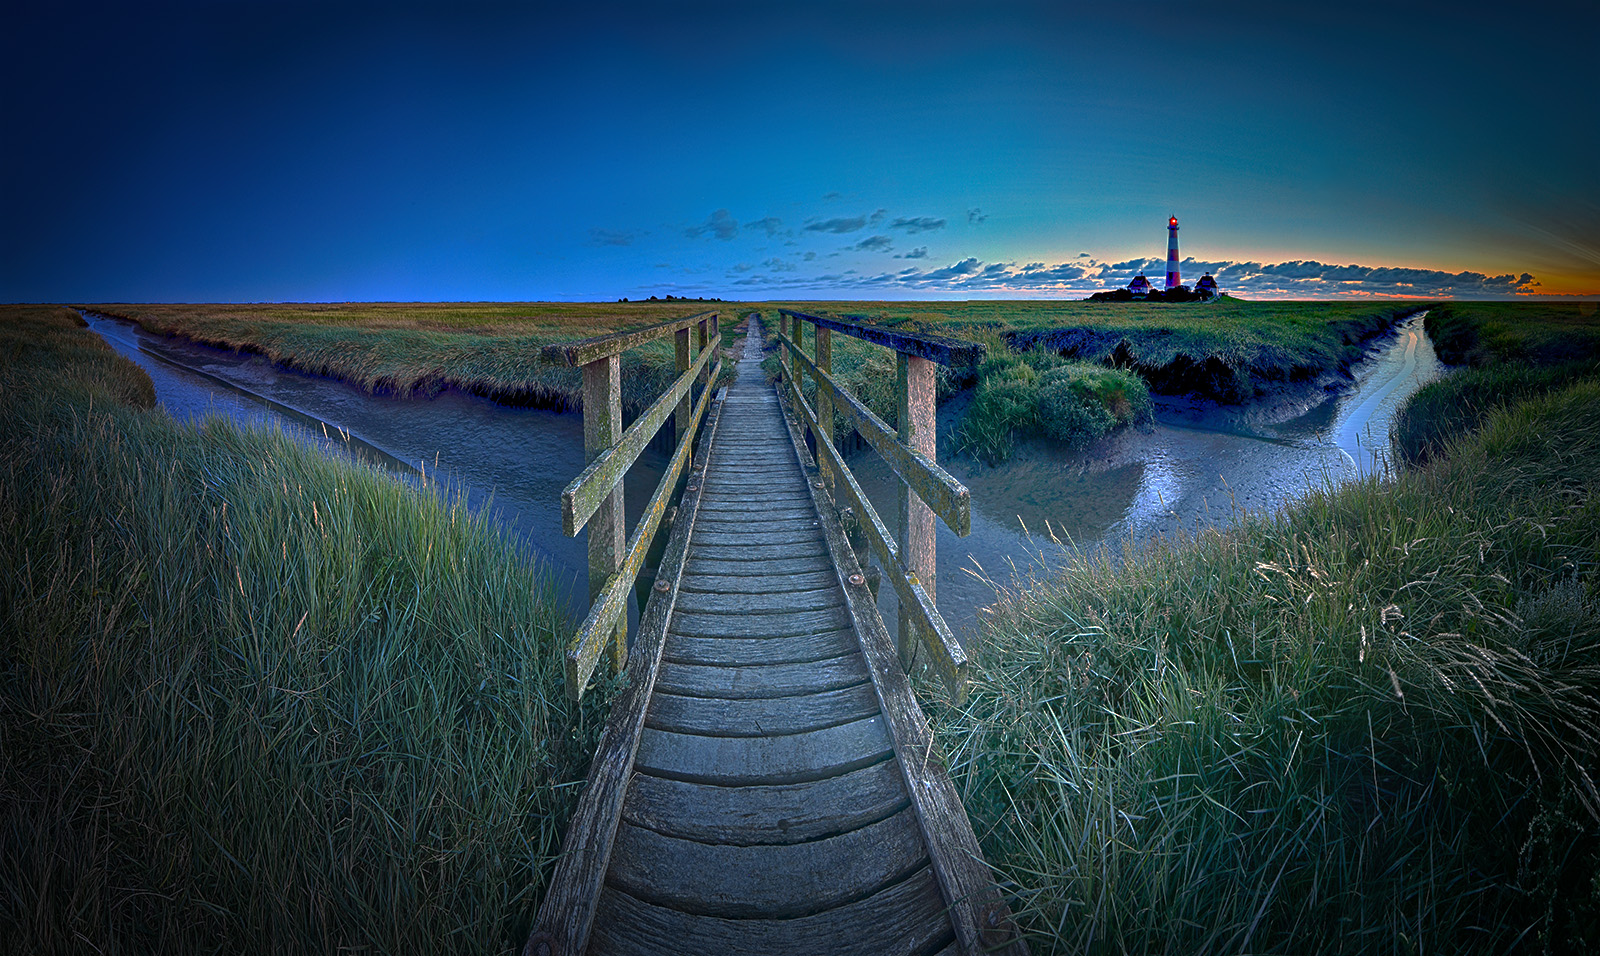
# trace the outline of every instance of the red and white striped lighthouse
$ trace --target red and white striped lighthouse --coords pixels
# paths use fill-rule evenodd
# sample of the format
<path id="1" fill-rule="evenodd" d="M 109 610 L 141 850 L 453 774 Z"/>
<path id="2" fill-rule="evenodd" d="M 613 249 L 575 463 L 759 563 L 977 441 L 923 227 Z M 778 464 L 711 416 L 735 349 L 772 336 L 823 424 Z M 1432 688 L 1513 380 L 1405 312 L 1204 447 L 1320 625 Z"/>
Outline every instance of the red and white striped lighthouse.
<path id="1" fill-rule="evenodd" d="M 1180 279 L 1178 245 L 1178 222 L 1175 216 L 1169 219 L 1169 239 L 1167 257 L 1167 270 L 1165 284 L 1165 288 L 1169 290 L 1176 288 L 1181 284 Z"/>

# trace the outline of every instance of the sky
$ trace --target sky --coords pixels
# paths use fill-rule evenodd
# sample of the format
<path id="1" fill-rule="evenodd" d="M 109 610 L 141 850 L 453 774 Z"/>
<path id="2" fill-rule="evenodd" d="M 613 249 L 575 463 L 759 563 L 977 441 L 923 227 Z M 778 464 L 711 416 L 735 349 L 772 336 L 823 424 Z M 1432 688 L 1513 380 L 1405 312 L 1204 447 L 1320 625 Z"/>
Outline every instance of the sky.
<path id="1" fill-rule="evenodd" d="M 1600 5 L 1591 0 L 1508 5 L 1372 3 L 803 3 L 761 2 L 670 4 L 160 0 L 123 4 L 54 2 L 12 5 L 0 44 L 0 301 L 527 301 L 699 296 L 741 300 L 1075 298 L 1164 272 L 1168 216 L 1178 217 L 1185 283 L 1210 270 L 1225 291 L 1247 298 L 1600 296 Z"/>

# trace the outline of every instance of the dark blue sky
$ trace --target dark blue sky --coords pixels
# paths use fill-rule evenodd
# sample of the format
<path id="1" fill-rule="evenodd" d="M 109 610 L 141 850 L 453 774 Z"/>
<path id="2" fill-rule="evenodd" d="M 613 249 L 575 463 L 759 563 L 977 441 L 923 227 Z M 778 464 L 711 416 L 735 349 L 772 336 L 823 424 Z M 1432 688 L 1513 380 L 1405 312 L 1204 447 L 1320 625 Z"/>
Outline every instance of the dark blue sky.
<path id="1" fill-rule="evenodd" d="M 609 299 L 669 293 L 744 298 L 1072 297 L 1164 270 L 1166 216 L 1180 217 L 1186 281 L 1212 269 L 1224 287 L 1248 295 L 1600 293 L 1600 77 L 1593 62 L 1600 4 L 1535 2 L 1493 10 L 1465 4 L 1111 5 L 931 3 L 612 5 L 210 2 L 29 5 L 1 41 L 5 143 L 0 156 L 0 300 L 144 301 Z"/>

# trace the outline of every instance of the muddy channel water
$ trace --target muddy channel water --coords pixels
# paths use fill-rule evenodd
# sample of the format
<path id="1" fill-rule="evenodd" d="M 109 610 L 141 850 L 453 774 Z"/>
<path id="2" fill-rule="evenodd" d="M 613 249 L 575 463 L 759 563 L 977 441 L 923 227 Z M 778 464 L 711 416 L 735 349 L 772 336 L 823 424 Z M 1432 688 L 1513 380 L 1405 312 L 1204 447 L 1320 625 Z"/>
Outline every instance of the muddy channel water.
<path id="1" fill-rule="evenodd" d="M 1388 438 L 1395 411 L 1415 390 L 1444 374 L 1418 313 L 1373 343 L 1351 374 L 1310 384 L 1275 399 L 1240 408 L 1171 399 L 1158 400 L 1156 424 L 1146 430 L 1128 430 L 1085 452 L 1067 452 L 1044 442 L 1026 443 L 1003 466 L 991 467 L 947 452 L 964 404 L 958 399 L 939 410 L 941 462 L 971 490 L 972 531 L 963 539 L 938 522 L 938 604 L 956 636 L 964 642 L 977 632 L 983 609 L 996 599 L 988 579 L 1005 585 L 1047 575 L 1077 553 L 1105 549 L 1119 557 L 1124 545 L 1235 522 L 1242 513 L 1273 512 L 1315 490 L 1387 468 Z M 881 515 L 898 515 L 894 478 L 874 451 L 865 450 L 849 455 L 851 467 Z M 883 587 L 879 599 L 886 621 L 893 621 L 895 602 Z"/>
<path id="2" fill-rule="evenodd" d="M 1110 549 L 1208 525 L 1227 526 L 1241 513 L 1277 510 L 1313 489 L 1384 469 L 1387 438 L 1394 411 L 1416 389 L 1444 373 L 1417 315 L 1374 344 L 1349 380 L 1310 385 L 1290 396 L 1240 409 L 1163 399 L 1153 428 L 1128 431 L 1085 453 L 1068 453 L 1041 443 L 1025 444 L 1007 464 L 994 468 L 940 451 L 947 468 L 972 491 L 972 533 L 964 539 L 938 526 L 938 605 L 959 639 L 971 640 L 996 593 L 984 578 L 1006 583 L 1048 573 L 1079 550 Z M 89 313 L 90 328 L 151 374 L 160 404 L 180 421 L 214 413 L 246 423 L 275 425 L 332 453 L 344 454 L 463 497 L 473 510 L 483 509 L 552 570 L 571 613 L 580 617 L 586 603 L 584 540 L 560 533 L 559 492 L 583 468 L 581 415 L 512 407 L 450 390 L 431 398 L 374 395 L 340 381 L 288 371 L 263 358 L 147 333 L 134 324 Z M 873 451 L 852 453 L 851 467 L 885 519 L 897 513 L 891 475 Z M 651 448 L 629 474 L 625 489 L 629 519 L 639 514 L 660 477 L 667 455 Z M 963 406 L 959 400 L 940 410 L 940 435 L 952 436 Z M 892 627 L 893 601 L 886 586 L 881 604 Z"/>

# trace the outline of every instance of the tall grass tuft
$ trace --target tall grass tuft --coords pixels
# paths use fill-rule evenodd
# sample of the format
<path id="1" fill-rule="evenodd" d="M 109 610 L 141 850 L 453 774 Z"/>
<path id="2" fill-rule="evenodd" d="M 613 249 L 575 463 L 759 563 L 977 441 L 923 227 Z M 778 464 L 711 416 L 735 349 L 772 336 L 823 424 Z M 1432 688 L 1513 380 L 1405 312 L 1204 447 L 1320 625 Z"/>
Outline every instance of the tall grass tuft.
<path id="1" fill-rule="evenodd" d="M 514 947 L 524 936 L 590 754 L 599 712 L 573 713 L 561 685 L 559 611 L 547 576 L 478 516 L 377 472 L 324 457 L 277 432 L 241 429 L 217 420 L 193 428 L 125 403 L 140 374 L 59 315 L 9 310 L 0 326 L 5 361 L 0 377 L 0 523 L 0 695 L 0 952 L 499 952 Z"/>
<path id="2" fill-rule="evenodd" d="M 987 630 L 968 702 L 935 720 L 988 860 L 1014 885 L 1019 916 L 1039 952 L 1586 952 L 1600 945 L 1600 432 L 1600 384 L 1590 381 L 1492 415 L 1483 431 L 1425 469 L 1320 493 L 1284 514 L 1127 553 L 1120 562 L 1083 558 L 1049 579 L 1004 595 Z"/>
<path id="3" fill-rule="evenodd" d="M 1154 414 L 1148 386 L 1133 372 L 1067 359 L 1041 348 L 1020 355 L 995 342 L 977 372 L 979 381 L 972 402 L 960 423 L 957 437 L 959 447 L 992 464 L 1008 460 L 1018 439 L 1046 436 L 1068 447 L 1085 447 L 1121 426 L 1148 423 Z"/>

